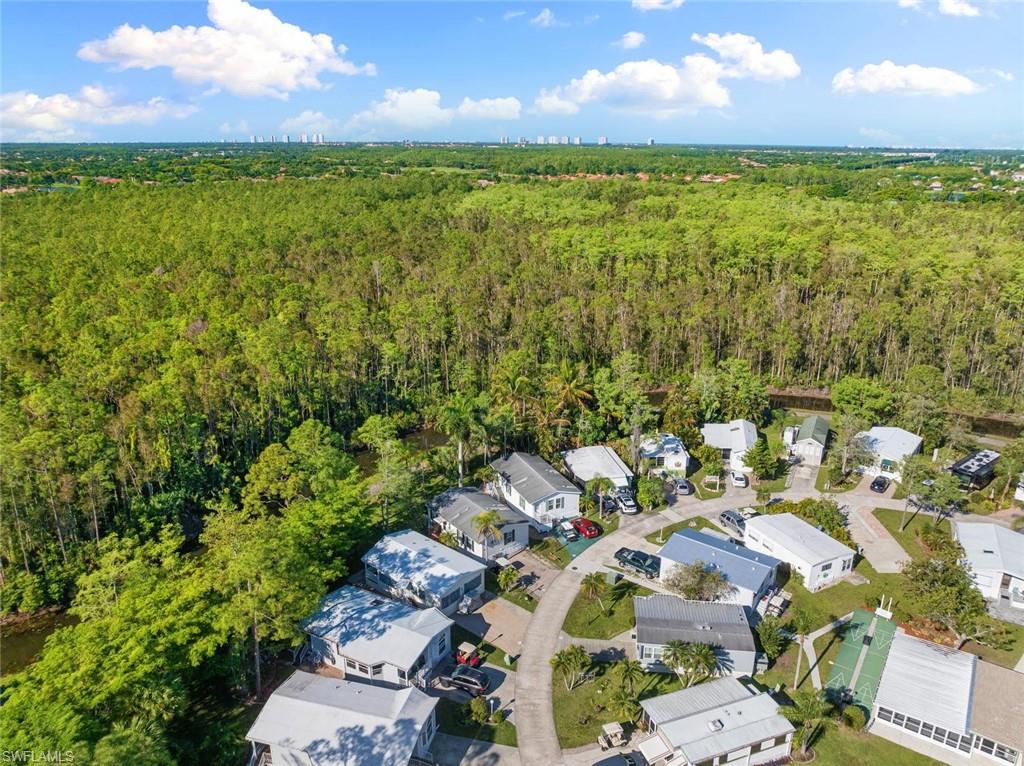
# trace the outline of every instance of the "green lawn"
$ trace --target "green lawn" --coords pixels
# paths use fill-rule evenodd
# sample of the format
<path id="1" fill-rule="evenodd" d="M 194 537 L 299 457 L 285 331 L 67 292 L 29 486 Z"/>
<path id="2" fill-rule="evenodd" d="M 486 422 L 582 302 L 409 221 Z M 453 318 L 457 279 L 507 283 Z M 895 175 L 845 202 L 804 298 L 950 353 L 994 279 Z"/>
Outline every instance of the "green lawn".
<path id="1" fill-rule="evenodd" d="M 549 536 L 530 544 L 530 551 L 539 556 L 549 563 L 559 568 L 564 568 L 571 562 L 572 558 L 570 554 L 566 551 L 560 541 L 553 536 Z"/>
<path id="2" fill-rule="evenodd" d="M 789 466 L 780 461 L 779 475 L 775 479 L 760 481 L 755 481 L 752 485 L 754 491 L 776 493 L 783 492 L 787 487 L 787 482 Z"/>
<path id="3" fill-rule="evenodd" d="M 594 663 L 592 669 L 596 674 L 595 678 L 568 692 L 561 678 L 556 675 L 552 680 L 554 718 L 560 745 L 564 748 L 572 748 L 596 743 L 603 724 L 618 721 L 629 729 L 628 725 L 605 708 L 606 700 L 615 688 L 616 680 L 609 676 L 609 670 L 615 663 Z M 675 674 L 646 673 L 638 689 L 638 699 L 644 699 L 678 690 L 682 685 Z"/>
<path id="4" fill-rule="evenodd" d="M 445 733 L 470 739 L 515 747 L 517 743 L 517 736 L 515 726 L 507 720 L 497 725 L 491 724 L 478 725 L 469 718 L 465 705 L 448 698 L 441 698 L 438 702 L 436 713 L 439 730 Z"/>
<path id="5" fill-rule="evenodd" d="M 827 682 L 832 669 L 832 664 L 839 651 L 842 641 L 841 633 L 834 632 L 830 632 L 815 640 L 813 644 L 818 660 L 818 670 L 823 683 Z"/>
<path id="6" fill-rule="evenodd" d="M 846 727 L 830 724 L 817 738 L 812 747 L 816 754 L 815 765 L 820 766 L 850 766 L 854 764 L 865 764 L 891 766 L 942 766 L 939 762 L 877 736 L 861 732 L 856 732 Z"/>
<path id="7" fill-rule="evenodd" d="M 727 479 L 723 476 L 721 484 L 721 489 L 717 491 L 709 487 L 703 486 L 703 480 L 706 473 L 703 466 L 690 477 L 690 482 L 694 485 L 695 493 L 699 500 L 705 500 L 717 498 L 724 495 Z"/>
<path id="8" fill-rule="evenodd" d="M 452 651 L 465 641 L 475 645 L 484 662 L 511 670 L 515 670 L 515 663 L 509 664 L 505 662 L 505 652 L 489 643 L 457 624 L 453 624 L 451 628 Z"/>
<path id="9" fill-rule="evenodd" d="M 873 512 L 876 517 L 896 540 L 912 560 L 920 560 L 930 557 L 917 538 L 918 533 L 933 521 L 933 517 L 923 514 L 914 515 L 914 510 L 910 509 L 906 515 L 909 522 L 905 530 L 900 530 L 900 525 L 903 515 L 902 511 L 887 509 L 875 509 Z M 949 530 L 948 522 L 944 520 L 941 524 L 943 528 Z"/>
<path id="10" fill-rule="evenodd" d="M 633 597 L 650 595 L 653 591 L 626 580 L 622 580 L 602 598 L 604 609 L 597 600 L 589 601 L 580 592 L 576 597 L 567 615 L 562 628 L 568 635 L 584 638 L 610 639 L 634 627 L 635 622 L 633 603 Z"/>
<path id="11" fill-rule="evenodd" d="M 794 641 L 789 643 L 784 653 L 778 657 L 766 671 L 755 676 L 754 679 L 768 688 L 773 688 L 777 686 L 787 694 L 793 691 L 794 676 L 799 648 L 798 644 Z M 813 688 L 809 677 L 808 664 L 804 655 L 800 663 L 801 668 L 798 689 L 809 689 Z"/>
<path id="12" fill-rule="evenodd" d="M 851 474 L 846 481 L 840 484 L 833 484 L 826 488 L 828 481 L 829 471 L 826 465 L 822 465 L 817 472 L 815 483 L 815 487 L 819 492 L 828 493 L 842 493 L 854 489 L 862 478 L 856 474 Z"/>
<path id="13" fill-rule="evenodd" d="M 704 517 L 694 517 L 694 518 L 666 525 L 660 530 L 647 535 L 645 539 L 650 543 L 657 545 L 661 545 L 670 538 L 672 534 L 682 529 L 687 528 L 696 530 L 707 529 L 721 533 L 725 533 L 722 529 Z"/>
<path id="14" fill-rule="evenodd" d="M 520 588 L 516 588 L 508 592 L 501 591 L 498 585 L 496 576 L 492 571 L 488 570 L 485 574 L 485 588 L 492 593 L 531 612 L 536 609 L 537 603 L 535 599 L 528 595 L 524 589 Z"/>

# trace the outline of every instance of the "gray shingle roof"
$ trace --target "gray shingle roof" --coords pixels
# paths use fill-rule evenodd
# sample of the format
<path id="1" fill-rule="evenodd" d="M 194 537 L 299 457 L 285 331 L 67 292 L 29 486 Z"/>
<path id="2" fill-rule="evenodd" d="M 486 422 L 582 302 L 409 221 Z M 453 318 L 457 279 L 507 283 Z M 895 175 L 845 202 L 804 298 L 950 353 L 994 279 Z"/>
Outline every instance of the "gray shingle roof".
<path id="1" fill-rule="evenodd" d="M 813 415 L 806 417 L 799 429 L 797 437 L 797 441 L 802 441 L 808 439 L 812 440 L 824 446 L 826 445 L 829 428 L 829 421 L 823 417 L 818 415 Z"/>
<path id="2" fill-rule="evenodd" d="M 481 513 L 491 510 L 497 511 L 504 523 L 530 523 L 530 517 L 499 499 L 494 498 L 475 488 L 461 487 L 454 487 L 448 489 L 430 501 L 429 506 L 434 515 L 443 519 L 468 536 L 476 538 L 477 532 L 472 520 Z"/>
<path id="3" fill-rule="evenodd" d="M 764 553 L 758 553 L 729 541 L 719 539 L 694 530 L 684 529 L 674 533 L 659 552 L 660 557 L 682 564 L 690 564 L 699 560 L 721 572 L 730 584 L 757 592 L 782 562 Z"/>
<path id="4" fill-rule="evenodd" d="M 563 493 L 581 495 L 581 490 L 553 467 L 539 456 L 520 452 L 513 452 L 507 456 L 493 461 L 490 466 L 514 487 L 518 493 L 530 503 L 534 504 L 553 495 Z"/>
<path id="5" fill-rule="evenodd" d="M 675 596 L 657 594 L 649 597 L 634 597 L 637 641 L 644 644 L 663 645 L 673 640 L 680 640 L 687 643 L 703 643 L 733 651 L 756 651 L 756 646 L 748 622 L 745 609 L 741 605 L 688 601 Z"/>

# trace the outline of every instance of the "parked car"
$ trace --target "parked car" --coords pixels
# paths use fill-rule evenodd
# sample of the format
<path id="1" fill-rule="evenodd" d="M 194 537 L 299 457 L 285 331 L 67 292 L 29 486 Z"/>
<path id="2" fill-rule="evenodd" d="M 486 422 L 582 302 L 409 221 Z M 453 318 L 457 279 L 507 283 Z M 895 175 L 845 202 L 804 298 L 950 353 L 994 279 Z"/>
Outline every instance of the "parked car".
<path id="1" fill-rule="evenodd" d="M 694 494 L 695 489 L 691 482 L 684 478 L 676 478 L 672 480 L 673 489 L 676 494 L 682 496 L 688 496 Z"/>
<path id="2" fill-rule="evenodd" d="M 889 488 L 889 480 L 883 476 L 876 476 L 870 485 L 870 490 L 877 493 L 883 493 Z"/>
<path id="3" fill-rule="evenodd" d="M 725 510 L 719 516 L 719 521 L 725 527 L 727 531 L 732 531 L 742 536 L 745 531 L 745 520 L 741 514 L 735 510 Z"/>
<path id="4" fill-rule="evenodd" d="M 796 465 L 802 462 L 802 456 L 795 454 L 791 454 L 787 457 L 786 461 L 788 465 Z"/>
<path id="5" fill-rule="evenodd" d="M 740 472 L 734 471 L 731 474 L 731 482 L 734 487 L 745 488 L 749 486 L 749 481 L 746 475 Z"/>
<path id="6" fill-rule="evenodd" d="M 626 488 L 618 488 L 612 491 L 612 499 L 623 514 L 631 515 L 639 513 L 640 509 L 631 491 Z"/>
<path id="7" fill-rule="evenodd" d="M 601 527 L 589 519 L 581 517 L 571 519 L 571 524 L 577 532 L 585 538 L 590 539 L 598 537 L 602 532 Z"/>
<path id="8" fill-rule="evenodd" d="M 562 521 L 556 528 L 558 535 L 560 536 L 568 542 L 579 540 L 579 535 L 571 521 Z"/>
<path id="9" fill-rule="evenodd" d="M 650 579 L 656 577 L 660 574 L 661 560 L 658 556 L 634 549 L 620 548 L 614 555 L 615 559 L 623 569 L 642 575 Z"/>
<path id="10" fill-rule="evenodd" d="M 479 696 L 484 694 L 489 690 L 490 680 L 486 673 L 466 665 L 457 665 L 450 674 L 441 674 L 438 679 L 441 687 L 446 689 L 455 688 L 468 692 L 474 696 Z"/>

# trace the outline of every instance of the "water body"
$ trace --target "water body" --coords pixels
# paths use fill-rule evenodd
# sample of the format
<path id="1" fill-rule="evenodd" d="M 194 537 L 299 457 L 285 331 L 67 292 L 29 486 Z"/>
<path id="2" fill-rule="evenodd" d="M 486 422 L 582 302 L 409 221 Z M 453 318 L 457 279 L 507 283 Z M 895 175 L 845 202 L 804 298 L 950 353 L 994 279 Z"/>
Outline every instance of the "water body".
<path id="1" fill-rule="evenodd" d="M 58 628 L 75 624 L 79 619 L 64 612 L 48 612 L 21 624 L 3 628 L 0 632 L 0 678 L 22 670 L 37 659 L 42 650 L 46 638 Z"/>
<path id="2" fill-rule="evenodd" d="M 447 444 L 449 440 L 447 435 L 430 428 L 425 428 L 402 436 L 402 442 L 411 447 L 417 452 L 424 452 L 430 449 Z M 376 471 L 377 455 L 366 448 L 355 452 L 353 456 L 357 464 L 363 473 L 368 476 Z"/>

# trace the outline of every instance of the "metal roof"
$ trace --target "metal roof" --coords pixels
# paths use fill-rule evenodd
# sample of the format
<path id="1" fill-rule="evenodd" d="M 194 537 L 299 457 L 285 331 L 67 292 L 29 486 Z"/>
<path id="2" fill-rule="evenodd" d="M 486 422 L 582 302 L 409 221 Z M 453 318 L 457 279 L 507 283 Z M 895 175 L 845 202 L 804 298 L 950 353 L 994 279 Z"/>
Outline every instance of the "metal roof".
<path id="1" fill-rule="evenodd" d="M 633 478 L 633 474 L 614 450 L 609 447 L 601 445 L 595 445 L 567 451 L 563 453 L 563 459 L 566 466 L 576 478 L 583 482 L 602 477 L 608 478 L 618 485 L 627 484 Z"/>
<path id="2" fill-rule="evenodd" d="M 688 762 L 694 763 L 711 759 L 718 755 L 792 732 L 794 727 L 778 712 L 778 706 L 767 693 L 755 693 L 733 678 L 723 678 L 639 702 L 657 728 L 661 738 L 684 755 Z"/>
<path id="3" fill-rule="evenodd" d="M 474 559 L 412 530 L 404 530 L 386 535 L 361 558 L 364 563 L 372 566 L 397 581 L 406 581 L 431 593 L 438 594 L 445 593 L 466 576 L 475 572 L 483 573 L 485 565 Z"/>
<path id="4" fill-rule="evenodd" d="M 921 448 L 923 441 L 921 437 L 902 428 L 883 426 L 874 426 L 866 432 L 862 432 L 857 436 L 866 438 L 871 449 L 879 458 L 899 462 L 904 460 L 909 456 L 918 452 Z"/>
<path id="5" fill-rule="evenodd" d="M 719 539 L 694 530 L 684 529 L 672 535 L 659 552 L 660 557 L 682 564 L 690 564 L 699 560 L 721 572 L 730 584 L 756 592 L 760 589 L 766 580 L 774 576 L 775 569 L 783 562 L 764 553 L 758 553 L 729 541 Z"/>
<path id="6" fill-rule="evenodd" d="M 645 597 L 634 597 L 637 642 L 642 644 L 663 645 L 673 640 L 680 640 L 687 643 L 702 643 L 732 651 L 757 651 L 744 607 L 740 605 L 693 601 L 688 601 L 676 596 L 657 594 Z"/>
<path id="7" fill-rule="evenodd" d="M 799 429 L 797 436 L 797 441 L 812 440 L 824 447 L 826 445 L 829 429 L 829 421 L 824 417 L 817 415 L 812 415 L 805 418 Z"/>
<path id="8" fill-rule="evenodd" d="M 1024 535 L 992 522 L 959 522 L 954 525 L 955 535 L 963 548 L 971 569 L 977 571 L 994 571 L 1008 573 L 1015 577 L 1024 579 Z"/>
<path id="9" fill-rule="evenodd" d="M 751 421 L 737 419 L 726 423 L 706 423 L 700 430 L 705 443 L 719 449 L 728 449 L 734 452 L 741 453 L 753 447 L 757 440 L 757 428 Z"/>
<path id="10" fill-rule="evenodd" d="M 971 724 L 973 731 L 1017 750 L 1024 751 L 1024 673 L 1019 672 L 979 660 L 976 667 Z"/>
<path id="11" fill-rule="evenodd" d="M 507 456 L 496 460 L 490 464 L 492 468 L 515 488 L 518 493 L 530 503 L 534 504 L 555 494 L 582 494 L 581 490 L 539 456 L 520 452 L 513 452 Z"/>
<path id="12" fill-rule="evenodd" d="M 976 659 L 974 655 L 897 632 L 893 638 L 874 704 L 962 734 L 968 733 L 971 728 L 971 713 Z"/>
<path id="13" fill-rule="evenodd" d="M 854 551 L 792 513 L 758 515 L 746 521 L 746 533 L 756 532 L 783 547 L 790 553 L 813 566 L 817 564 L 853 555 Z"/>
<path id="14" fill-rule="evenodd" d="M 492 510 L 497 511 L 502 519 L 503 524 L 532 522 L 530 517 L 499 499 L 494 498 L 476 488 L 454 487 L 448 489 L 430 501 L 429 506 L 433 514 L 445 520 L 450 524 L 472 538 L 476 538 L 478 534 L 472 520 L 481 513 Z"/>
<path id="15" fill-rule="evenodd" d="M 435 636 L 449 627 L 453 622 L 436 608 L 421 609 L 347 584 L 326 596 L 321 602 L 317 611 L 302 623 L 303 630 L 312 635 L 331 640 L 337 644 L 342 655 L 369 665 L 386 662 L 403 669 L 409 669 L 427 648 Z"/>
<path id="16" fill-rule="evenodd" d="M 422 728 L 438 702 L 414 687 L 394 689 L 295 671 L 270 697 L 247 734 L 247 739 L 272 746 L 286 762 L 312 764 L 316 766 L 407 766 Z"/>
<path id="17" fill-rule="evenodd" d="M 660 432 L 652 436 L 644 439 L 639 446 L 640 456 L 647 458 L 656 458 L 663 455 L 674 454 L 678 454 L 686 452 L 686 448 L 681 439 L 673 434 L 669 433 Z"/>
<path id="18" fill-rule="evenodd" d="M 970 477 L 989 475 L 993 473 L 995 464 L 1001 456 L 997 451 L 987 449 L 975 452 L 954 463 L 950 468 L 950 472 Z"/>

